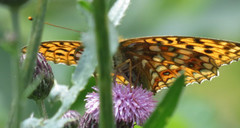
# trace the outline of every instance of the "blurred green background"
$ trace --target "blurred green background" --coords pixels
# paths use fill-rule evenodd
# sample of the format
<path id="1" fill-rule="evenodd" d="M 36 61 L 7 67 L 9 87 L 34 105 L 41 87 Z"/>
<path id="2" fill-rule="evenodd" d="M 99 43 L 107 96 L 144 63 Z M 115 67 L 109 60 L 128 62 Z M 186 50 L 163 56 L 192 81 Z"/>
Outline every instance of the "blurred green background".
<path id="1" fill-rule="evenodd" d="M 132 0 L 129 8 L 118 29 L 119 35 L 125 38 L 131 38 L 147 36 L 176 35 L 213 38 L 240 42 L 240 0 Z M 177 109 L 173 117 L 169 122 L 167 128 L 221 128 L 229 127 L 234 128 L 240 127 L 240 104 L 239 100 L 240 96 L 240 62 L 230 64 L 232 65 L 220 67 L 220 76 L 205 82 L 200 85 L 196 84 L 188 86 L 183 94 Z M 51 0 L 49 2 L 45 21 L 54 24 L 83 31 L 86 31 L 86 21 L 81 17 L 81 13 L 77 8 L 75 0 Z M 10 56 L 6 51 L 0 48 L 0 128 L 6 124 L 12 98 L 11 89 L 11 78 L 14 74 L 10 73 L 11 69 Z M 32 22 L 28 21 L 27 17 L 30 16 L 34 17 L 36 9 L 36 1 L 31 0 L 21 8 L 20 15 L 21 34 L 22 42 L 27 43 L 30 33 Z M 53 40 L 79 40 L 79 34 L 75 32 L 70 31 L 45 25 L 43 34 L 42 41 Z M 12 27 L 10 14 L 6 6 L 0 5 L 0 44 L 11 37 Z M 65 84 L 69 85 L 71 78 L 71 74 L 75 68 L 63 65 L 58 65 L 51 63 L 53 68 L 55 77 L 60 84 Z M 31 112 L 36 111 L 36 104 L 32 101 L 27 101 L 25 116 L 29 117 Z M 53 113 L 55 108 L 53 104 L 48 110 Z M 156 99 L 160 99 L 159 97 L 164 91 L 157 94 Z"/>

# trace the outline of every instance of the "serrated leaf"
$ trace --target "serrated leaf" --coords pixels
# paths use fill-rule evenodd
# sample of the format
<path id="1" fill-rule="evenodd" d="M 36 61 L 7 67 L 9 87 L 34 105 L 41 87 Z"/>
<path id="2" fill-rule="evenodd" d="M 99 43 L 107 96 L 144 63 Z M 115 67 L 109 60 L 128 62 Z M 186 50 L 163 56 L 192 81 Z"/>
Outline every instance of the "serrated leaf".
<path id="1" fill-rule="evenodd" d="M 121 20 L 124 16 L 127 9 L 130 3 L 130 0 L 117 0 L 111 8 L 108 14 L 108 16 L 110 20 L 114 25 L 115 26 L 119 25 Z"/>

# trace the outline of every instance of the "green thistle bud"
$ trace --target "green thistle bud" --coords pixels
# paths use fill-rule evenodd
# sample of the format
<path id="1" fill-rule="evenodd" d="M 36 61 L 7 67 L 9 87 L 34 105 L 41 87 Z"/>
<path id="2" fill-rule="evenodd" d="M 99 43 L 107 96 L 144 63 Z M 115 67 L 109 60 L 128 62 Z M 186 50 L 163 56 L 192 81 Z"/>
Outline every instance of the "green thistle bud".
<path id="1" fill-rule="evenodd" d="M 37 100 L 41 100 L 46 98 L 49 94 L 53 86 L 54 82 L 54 76 L 52 70 L 50 66 L 44 57 L 41 53 L 38 53 L 37 56 L 36 67 L 35 65 L 32 81 L 42 78 L 38 86 L 37 87 L 28 98 L 30 99 Z M 22 63 L 24 59 L 25 61 L 26 56 L 24 53 L 21 58 L 21 61 Z"/>

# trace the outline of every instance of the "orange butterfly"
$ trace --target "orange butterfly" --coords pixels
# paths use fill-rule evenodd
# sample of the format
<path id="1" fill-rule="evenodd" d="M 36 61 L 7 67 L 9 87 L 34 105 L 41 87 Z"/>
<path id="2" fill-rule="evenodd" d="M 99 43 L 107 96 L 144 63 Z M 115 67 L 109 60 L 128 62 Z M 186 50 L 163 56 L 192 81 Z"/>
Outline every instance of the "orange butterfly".
<path id="1" fill-rule="evenodd" d="M 113 59 L 115 67 L 115 72 L 119 81 L 128 82 L 125 80 L 131 80 L 135 86 L 141 84 L 146 88 L 154 92 L 170 86 L 176 79 L 180 75 L 179 71 L 184 71 L 186 78 L 186 84 L 194 83 L 195 82 L 200 83 L 205 80 L 209 80 L 218 75 L 218 69 L 221 65 L 229 63 L 240 58 L 240 44 L 234 42 L 212 39 L 191 37 L 169 36 L 163 36 L 161 37 L 148 37 L 128 39 L 120 42 L 118 50 L 114 56 Z M 78 61 L 83 51 L 83 45 L 81 42 L 73 41 L 51 41 L 47 42 L 44 42 L 40 45 L 39 52 L 45 56 L 47 60 L 52 61 L 55 63 L 63 63 L 69 65 L 77 64 Z M 23 48 L 23 53 L 26 53 L 26 48 Z"/>

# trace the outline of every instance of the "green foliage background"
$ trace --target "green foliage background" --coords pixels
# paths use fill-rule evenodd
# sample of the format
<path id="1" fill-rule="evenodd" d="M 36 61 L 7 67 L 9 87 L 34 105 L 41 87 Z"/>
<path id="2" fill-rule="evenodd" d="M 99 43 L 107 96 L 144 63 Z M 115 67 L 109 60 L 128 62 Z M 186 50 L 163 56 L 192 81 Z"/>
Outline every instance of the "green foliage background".
<path id="1" fill-rule="evenodd" d="M 240 1 L 236 0 L 175 0 L 133 0 L 120 26 L 118 27 L 119 35 L 125 38 L 132 38 L 146 36 L 175 35 L 205 37 L 228 40 L 240 42 Z M 186 88 L 175 112 L 167 127 L 170 128 L 203 128 L 240 127 L 240 104 L 239 100 L 240 94 L 240 61 L 231 65 L 220 68 L 220 76 L 211 81 L 207 81 L 200 85 L 196 84 L 190 86 Z M 82 20 L 81 16 L 81 12 L 77 10 L 75 0 L 51 0 L 49 2 L 45 21 L 58 25 L 83 31 L 86 31 L 86 21 Z M 10 76 L 15 74 L 10 74 L 10 56 L 7 52 L 0 48 L 0 123 L 0 127 L 5 126 L 9 112 L 12 97 L 11 90 L 11 81 Z M 20 17 L 22 37 L 22 42 L 27 42 L 29 37 L 32 23 L 26 17 L 35 15 L 36 1 L 31 0 L 23 6 L 20 12 Z M 49 26 L 45 25 L 42 40 L 79 40 L 79 35 L 78 33 Z M 0 44 L 8 37 L 12 30 L 10 14 L 6 6 L 0 5 Z M 51 63 L 53 68 L 55 77 L 60 84 L 65 84 L 70 85 L 71 75 L 75 67 L 71 67 L 63 65 L 56 65 Z M 37 107 L 33 101 L 28 101 L 25 116 L 28 117 L 32 111 L 36 112 Z M 58 105 L 47 105 L 49 113 L 54 113 Z M 156 97 L 157 100 L 161 100 L 161 96 L 166 92 L 162 90 Z"/>

